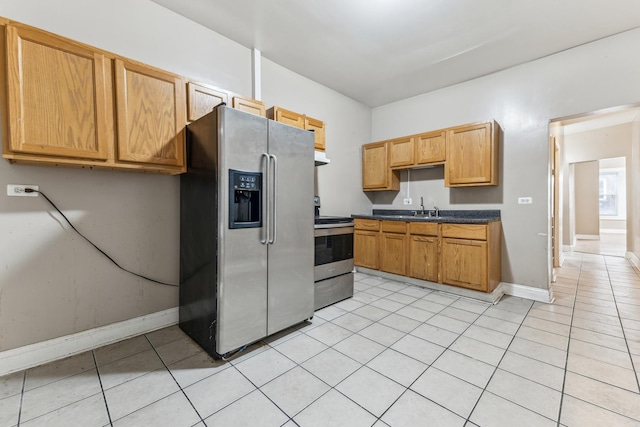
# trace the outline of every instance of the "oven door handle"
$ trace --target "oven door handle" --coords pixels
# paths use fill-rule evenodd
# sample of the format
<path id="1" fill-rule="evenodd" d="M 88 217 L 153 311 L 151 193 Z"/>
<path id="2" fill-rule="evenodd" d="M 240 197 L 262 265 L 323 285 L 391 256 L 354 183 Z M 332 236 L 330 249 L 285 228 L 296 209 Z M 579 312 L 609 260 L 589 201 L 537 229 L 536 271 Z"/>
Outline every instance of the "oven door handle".
<path id="1" fill-rule="evenodd" d="M 341 227 L 321 228 L 314 228 L 314 236 L 319 237 L 323 236 L 342 235 L 354 234 L 354 226 L 346 226 L 342 225 Z"/>

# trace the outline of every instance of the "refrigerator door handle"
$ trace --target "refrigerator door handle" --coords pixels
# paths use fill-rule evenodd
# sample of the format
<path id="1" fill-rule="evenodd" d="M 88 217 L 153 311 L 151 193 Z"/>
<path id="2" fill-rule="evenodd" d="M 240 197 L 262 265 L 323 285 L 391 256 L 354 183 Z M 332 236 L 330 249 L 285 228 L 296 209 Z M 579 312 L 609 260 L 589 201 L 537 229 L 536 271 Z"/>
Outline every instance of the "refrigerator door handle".
<path id="1" fill-rule="evenodd" d="M 270 158 L 269 154 L 265 153 L 261 153 L 261 163 L 263 158 L 265 159 L 265 171 L 263 185 L 263 203 L 265 203 L 265 207 L 264 211 L 266 212 L 262 227 L 263 231 L 262 235 L 263 237 L 260 242 L 262 244 L 270 244 L 269 235 L 270 212 L 269 193 L 269 180 Z"/>
<path id="2" fill-rule="evenodd" d="M 271 217 L 272 229 L 272 236 L 268 243 L 273 245 L 276 241 L 277 235 L 277 200 L 278 176 L 278 172 L 277 157 L 272 154 L 268 155 L 273 162 L 273 177 L 272 208 L 273 212 Z"/>

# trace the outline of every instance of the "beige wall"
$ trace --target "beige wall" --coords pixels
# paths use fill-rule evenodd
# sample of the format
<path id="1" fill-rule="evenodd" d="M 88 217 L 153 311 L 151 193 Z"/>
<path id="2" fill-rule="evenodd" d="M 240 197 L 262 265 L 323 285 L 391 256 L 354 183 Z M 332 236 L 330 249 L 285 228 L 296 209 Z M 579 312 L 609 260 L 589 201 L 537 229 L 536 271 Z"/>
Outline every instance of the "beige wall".
<path id="1" fill-rule="evenodd" d="M 629 123 L 619 125 L 572 134 L 564 136 L 564 144 L 563 167 L 565 174 L 568 173 L 568 168 L 570 164 L 581 162 L 623 157 L 627 159 L 629 166 L 631 161 L 631 156 L 633 125 Z M 565 213 L 563 220 L 563 239 L 566 245 L 573 245 L 576 234 L 584 234 L 576 230 L 575 224 L 570 222 L 576 220 L 576 214 L 569 205 L 569 201 L 566 197 L 562 206 Z M 640 197 L 627 189 L 626 195 L 627 217 L 629 217 L 634 201 Z M 573 191 L 568 180 L 563 180 L 563 191 L 566 195 Z M 627 166 L 627 184 L 631 182 L 632 172 L 631 167 Z M 633 234 L 630 230 L 627 236 L 629 248 Z"/>
<path id="2" fill-rule="evenodd" d="M 13 165 L 0 158 L 0 327 L 0 351 L 6 350 L 134 318 L 178 306 L 178 288 L 156 285 L 121 272 L 70 230 L 41 198 L 9 198 L 3 194 L 7 184 L 35 184 L 60 206 L 78 228 L 127 268 L 160 280 L 177 283 L 179 276 L 179 177 L 32 166 Z M 3 0 L 0 4 L 0 16 L 28 24 L 198 80 L 248 96 L 252 95 L 251 51 L 148 0 L 83 1 L 79 0 Z M 327 121 L 327 147 L 333 163 L 318 173 L 318 188 L 323 197 L 323 211 L 342 215 L 368 208 L 368 201 L 360 191 L 359 175 L 351 172 L 359 167 L 359 147 L 370 139 L 371 117 L 370 108 L 265 60 L 263 66 L 263 97 L 267 104 L 280 104 Z M 313 209 L 310 194 L 309 205 L 300 209 Z"/>
<path id="3" fill-rule="evenodd" d="M 585 162 L 575 163 L 575 170 L 574 174 L 575 184 L 575 231 L 577 236 L 599 236 L 599 205 L 598 201 L 599 193 L 598 189 L 599 171 L 599 166 L 597 161 Z"/>

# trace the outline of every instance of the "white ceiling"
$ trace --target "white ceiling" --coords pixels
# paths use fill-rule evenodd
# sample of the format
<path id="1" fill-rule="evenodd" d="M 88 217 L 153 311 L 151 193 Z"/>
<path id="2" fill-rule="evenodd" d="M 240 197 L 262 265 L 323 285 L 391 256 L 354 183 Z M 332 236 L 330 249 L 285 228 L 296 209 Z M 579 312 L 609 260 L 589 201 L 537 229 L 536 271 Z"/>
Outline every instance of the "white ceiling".
<path id="1" fill-rule="evenodd" d="M 328 0 L 152 0 L 249 48 L 256 48 L 268 59 L 372 107 L 396 101 L 458 83 L 533 60 L 640 26 L 640 0 Z"/>

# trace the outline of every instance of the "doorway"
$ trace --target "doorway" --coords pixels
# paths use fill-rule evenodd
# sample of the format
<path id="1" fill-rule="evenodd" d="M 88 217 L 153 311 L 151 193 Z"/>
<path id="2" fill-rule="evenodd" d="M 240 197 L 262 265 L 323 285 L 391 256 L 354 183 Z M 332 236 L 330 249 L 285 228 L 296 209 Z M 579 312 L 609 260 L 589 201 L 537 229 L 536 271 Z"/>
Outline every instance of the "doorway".
<path id="1" fill-rule="evenodd" d="M 630 221 L 627 221 L 629 206 L 636 202 L 634 194 L 626 189 L 632 177 L 630 169 L 633 136 L 640 114 L 640 106 L 623 107 L 550 121 L 550 153 L 551 175 L 550 184 L 551 249 L 550 265 L 557 267 L 563 263 L 563 253 L 573 251 L 625 257 L 628 253 Z M 583 193 L 587 193 L 588 204 L 584 204 Z"/>

